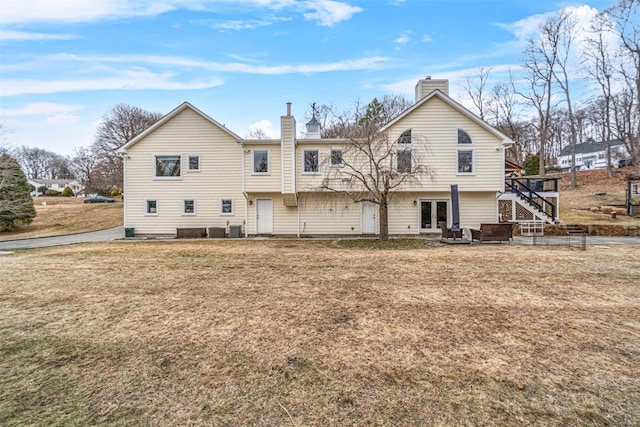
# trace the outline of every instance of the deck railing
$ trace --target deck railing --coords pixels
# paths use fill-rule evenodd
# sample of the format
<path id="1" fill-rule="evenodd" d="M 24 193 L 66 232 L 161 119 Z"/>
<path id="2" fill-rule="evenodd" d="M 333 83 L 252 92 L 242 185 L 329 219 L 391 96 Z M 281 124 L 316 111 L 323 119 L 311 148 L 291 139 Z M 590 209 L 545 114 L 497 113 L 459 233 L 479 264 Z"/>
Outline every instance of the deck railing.
<path id="1" fill-rule="evenodd" d="M 557 216 L 557 209 L 556 205 L 545 198 L 539 192 L 557 192 L 558 186 L 558 178 L 507 178 L 505 187 L 506 191 L 517 194 L 540 212 L 551 217 L 554 222 Z"/>

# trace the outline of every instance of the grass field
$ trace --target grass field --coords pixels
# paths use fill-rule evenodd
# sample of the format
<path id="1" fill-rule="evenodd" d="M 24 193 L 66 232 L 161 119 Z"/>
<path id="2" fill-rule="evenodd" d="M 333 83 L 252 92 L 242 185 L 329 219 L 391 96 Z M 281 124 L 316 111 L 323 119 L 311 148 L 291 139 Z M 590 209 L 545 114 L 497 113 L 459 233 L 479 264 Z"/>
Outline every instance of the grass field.
<path id="1" fill-rule="evenodd" d="M 34 205 L 36 209 L 36 217 L 32 223 L 11 232 L 0 232 L 0 241 L 27 238 L 62 235 L 110 228 L 123 224 L 123 204 L 119 202 L 114 203 L 84 204 L 82 198 L 64 197 L 39 197 L 34 199 Z"/>
<path id="2" fill-rule="evenodd" d="M 638 426 L 640 415 L 640 246 L 591 247 L 585 252 L 566 248 L 483 245 L 397 250 L 339 249 L 330 242 L 285 240 L 229 241 L 111 242 L 22 251 L 0 257 L 0 425 L 70 425 L 371 426 L 440 426 L 451 425 Z"/>

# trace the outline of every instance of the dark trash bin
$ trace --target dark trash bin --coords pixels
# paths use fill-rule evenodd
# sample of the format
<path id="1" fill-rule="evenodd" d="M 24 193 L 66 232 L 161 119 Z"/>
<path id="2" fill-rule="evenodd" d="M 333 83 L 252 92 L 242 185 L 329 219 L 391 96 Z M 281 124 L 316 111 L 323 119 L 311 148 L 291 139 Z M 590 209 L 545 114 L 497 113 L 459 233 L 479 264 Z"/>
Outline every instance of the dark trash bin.
<path id="1" fill-rule="evenodd" d="M 125 238 L 134 237 L 134 228 L 125 228 Z"/>

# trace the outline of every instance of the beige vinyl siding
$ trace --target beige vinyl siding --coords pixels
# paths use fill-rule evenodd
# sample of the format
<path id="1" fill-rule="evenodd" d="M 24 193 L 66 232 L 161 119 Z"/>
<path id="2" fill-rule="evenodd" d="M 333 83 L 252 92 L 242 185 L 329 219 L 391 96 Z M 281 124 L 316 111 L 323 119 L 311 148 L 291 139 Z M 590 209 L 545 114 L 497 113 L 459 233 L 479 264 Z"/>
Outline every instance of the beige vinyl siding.
<path id="1" fill-rule="evenodd" d="M 389 233 L 396 235 L 407 235 L 420 234 L 420 200 L 446 200 L 448 211 L 448 225 L 452 224 L 452 215 L 451 196 L 450 192 L 439 192 L 435 193 L 424 193 L 401 195 L 395 195 L 389 207 Z M 478 228 L 480 223 L 498 223 L 498 206 L 495 192 L 459 192 L 460 218 L 460 228 Z M 416 205 L 412 204 L 415 199 Z"/>
<path id="2" fill-rule="evenodd" d="M 241 182 L 242 149 L 232 136 L 190 109 L 186 109 L 128 149 L 125 158 L 125 226 L 134 228 L 136 234 L 175 234 L 178 227 L 226 227 L 228 220 L 230 224 L 241 224 L 244 218 L 245 206 Z M 155 155 L 181 155 L 181 177 L 177 179 L 154 179 Z M 220 215 L 220 198 L 229 198 L 233 200 L 233 215 Z M 183 215 L 183 201 L 186 197 L 196 200 L 196 215 Z M 187 172 L 188 155 L 200 155 L 200 172 Z M 154 216 L 146 215 L 146 199 L 158 200 L 158 213 Z"/>
<path id="3" fill-rule="evenodd" d="M 276 192 L 280 193 L 282 188 L 281 147 L 279 143 L 249 143 L 245 145 L 244 159 L 245 177 L 245 192 L 261 192 L 263 193 Z M 253 150 L 269 150 L 269 174 L 253 174 Z M 241 176 L 240 170 L 236 170 L 234 174 Z"/>
<path id="4" fill-rule="evenodd" d="M 256 235 L 256 199 L 272 199 L 273 203 L 273 235 L 297 236 L 297 230 L 298 218 L 297 207 L 288 207 L 284 205 L 281 193 L 248 193 L 249 198 L 252 202 L 248 208 L 247 224 L 246 225 L 248 235 Z"/>
<path id="5" fill-rule="evenodd" d="M 393 235 L 416 235 L 420 233 L 420 206 L 417 201 L 421 199 L 450 199 L 449 194 L 443 193 L 438 193 L 434 194 L 421 194 L 395 195 L 390 203 L 388 208 L 389 220 L 389 233 Z M 416 200 L 416 205 L 412 202 Z"/>
<path id="6" fill-rule="evenodd" d="M 460 191 L 501 191 L 503 183 L 503 160 L 502 151 L 498 149 L 503 141 L 435 96 L 411 114 L 395 123 L 389 131 L 390 140 L 396 140 L 404 130 L 411 129 L 414 141 L 412 145 L 417 159 L 431 168 L 434 172 L 431 177 L 424 177 L 421 186 L 415 186 L 404 190 L 419 191 L 449 191 L 451 183 L 458 183 Z M 458 147 L 475 149 L 475 175 L 457 175 L 457 150 Z M 458 128 L 465 130 L 472 138 L 474 144 L 457 144 Z"/>
<path id="7" fill-rule="evenodd" d="M 300 233 L 303 235 L 319 235 L 360 234 L 361 208 L 360 203 L 354 203 L 347 197 L 334 194 L 324 194 L 302 193 L 299 196 L 300 222 Z"/>
<path id="8" fill-rule="evenodd" d="M 459 193 L 460 215 L 461 228 L 478 228 L 481 223 L 498 223 L 498 203 L 495 192 L 480 192 L 476 193 L 466 192 Z"/>

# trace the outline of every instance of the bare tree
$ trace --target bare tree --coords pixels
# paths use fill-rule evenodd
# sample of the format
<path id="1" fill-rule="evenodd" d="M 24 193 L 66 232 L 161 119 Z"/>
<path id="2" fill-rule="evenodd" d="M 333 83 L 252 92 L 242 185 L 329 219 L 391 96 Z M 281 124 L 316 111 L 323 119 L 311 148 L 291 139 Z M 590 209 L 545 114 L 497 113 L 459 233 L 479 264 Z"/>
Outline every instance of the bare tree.
<path id="1" fill-rule="evenodd" d="M 602 140 L 607 142 L 607 169 L 608 177 L 612 177 L 611 129 L 612 87 L 612 78 L 615 70 L 612 61 L 612 54 L 613 50 L 608 41 L 607 34 L 611 32 L 611 24 L 606 14 L 601 13 L 595 16 L 591 24 L 590 33 L 586 40 L 586 46 L 582 53 L 586 71 L 598 85 L 600 89 L 604 111 L 603 110 L 604 118 L 601 123 L 602 127 Z"/>
<path id="2" fill-rule="evenodd" d="M 121 188 L 123 179 L 123 161 L 117 150 L 123 145 L 141 133 L 152 125 L 163 116 L 159 113 L 150 112 L 138 107 L 120 103 L 111 108 L 103 117 L 97 131 L 96 137 L 92 145 L 92 150 L 101 160 L 107 168 L 111 184 Z"/>
<path id="3" fill-rule="evenodd" d="M 487 88 L 487 84 L 493 67 L 480 67 L 478 71 L 478 80 L 472 80 L 471 77 L 467 77 L 464 87 L 465 91 L 470 98 L 475 107 L 478 112 L 479 116 L 482 120 L 486 120 L 486 114 L 489 102 L 489 96 Z"/>
<path id="4" fill-rule="evenodd" d="M 551 124 L 553 85 L 554 78 L 553 74 L 556 63 L 556 56 L 553 52 L 553 48 L 545 38 L 540 30 L 537 37 L 529 39 L 527 47 L 524 52 L 523 66 L 527 72 L 526 79 L 528 86 L 528 91 L 516 91 L 527 103 L 536 110 L 538 120 L 533 122 L 538 134 L 539 144 L 539 175 L 545 175 L 546 149 L 549 128 Z"/>
<path id="5" fill-rule="evenodd" d="M 72 179 L 74 176 L 70 168 L 70 160 L 66 157 L 53 152 L 48 151 L 41 148 L 23 146 L 16 150 L 16 157 L 28 177 L 32 179 Z"/>
<path id="6" fill-rule="evenodd" d="M 499 82 L 493 86 L 489 97 L 487 109 L 490 122 L 493 126 L 514 141 L 514 145 L 508 149 L 506 153 L 509 159 L 519 164 L 523 163 L 525 155 L 528 151 L 527 124 L 520 120 L 520 110 L 518 98 L 514 90 L 513 79 L 510 72 L 510 83 Z"/>
<path id="7" fill-rule="evenodd" d="M 621 46 L 619 53 L 624 62 L 619 71 L 622 75 L 627 88 L 620 97 L 625 102 L 621 111 L 616 111 L 617 120 L 623 119 L 627 126 L 623 126 L 621 122 L 617 124 L 618 131 L 624 131 L 618 136 L 624 141 L 638 168 L 640 171 L 640 124 L 638 120 L 640 113 L 640 102 L 639 98 L 640 90 L 640 2 L 636 0 L 618 0 L 617 4 L 605 11 L 614 29 L 619 35 Z M 614 107 L 620 105 L 614 102 Z"/>
<path id="8" fill-rule="evenodd" d="M 76 178 L 80 183 L 84 189 L 86 194 L 93 192 L 102 186 L 98 179 L 99 159 L 88 148 L 84 147 L 74 148 L 74 155 L 71 161 L 71 166 Z"/>
<path id="9" fill-rule="evenodd" d="M 0 122 L 0 155 L 7 154 L 11 155 L 14 151 L 14 147 L 11 146 L 8 141 L 7 136 L 9 132 L 4 122 Z"/>
<path id="10" fill-rule="evenodd" d="M 397 140 L 391 141 L 387 130 L 381 130 L 384 122 L 373 120 L 359 120 L 359 125 L 350 127 L 350 132 L 341 154 L 334 153 L 325 161 L 341 167 L 323 167 L 324 175 L 322 183 L 316 190 L 345 195 L 355 202 L 370 202 L 379 206 L 379 240 L 384 241 L 389 239 L 388 222 L 388 206 L 397 190 L 421 185 L 421 178 L 432 175 L 432 171 L 426 164 L 427 140 L 418 136 L 405 133 Z M 378 103 L 371 102 L 368 111 L 376 111 Z"/>
<path id="11" fill-rule="evenodd" d="M 247 139 L 265 140 L 270 139 L 269 137 L 263 129 L 257 128 L 252 130 L 247 134 Z"/>
<path id="12" fill-rule="evenodd" d="M 563 92 L 567 108 L 571 146 L 571 188 L 577 187 L 577 180 L 575 162 L 577 138 L 577 133 L 570 88 L 571 56 L 572 45 L 574 38 L 574 31 L 575 23 L 571 15 L 565 11 L 561 11 L 557 17 L 551 17 L 542 25 L 541 29 L 542 35 L 548 46 L 547 54 L 555 56 L 552 58 L 547 58 L 548 63 L 552 61 L 557 65 L 551 70 L 554 78 Z"/>
<path id="13" fill-rule="evenodd" d="M 379 99 L 375 98 L 372 102 L 363 107 L 360 100 L 355 100 L 353 108 L 340 111 L 334 105 L 328 104 L 323 104 L 315 107 L 315 116 L 320 125 L 322 138 L 347 138 L 360 132 L 359 125 L 362 120 L 366 121 L 370 121 L 375 118 L 378 125 L 387 123 L 414 104 L 411 101 L 401 95 L 396 94 L 394 95 L 384 95 Z M 306 115 L 309 120 L 312 113 L 310 109 Z"/>

